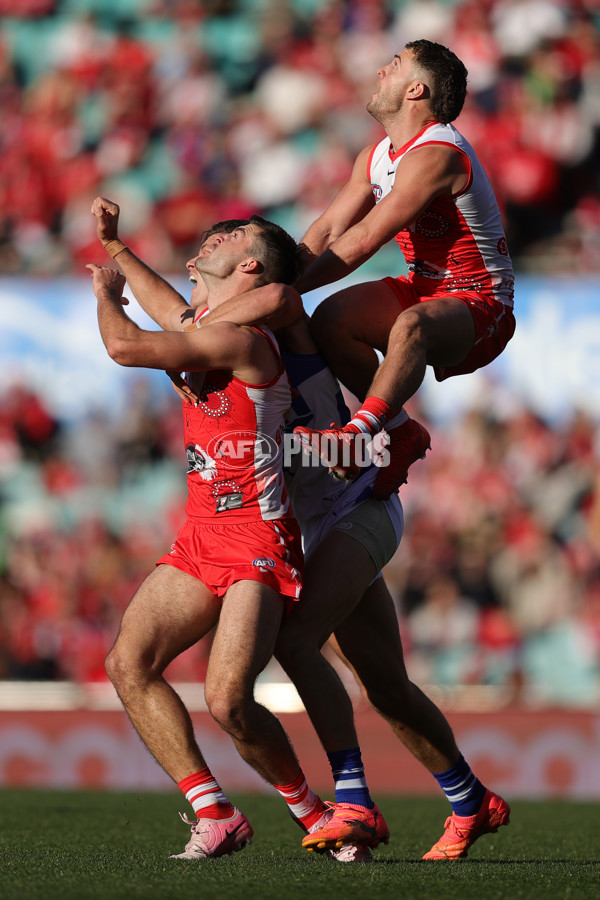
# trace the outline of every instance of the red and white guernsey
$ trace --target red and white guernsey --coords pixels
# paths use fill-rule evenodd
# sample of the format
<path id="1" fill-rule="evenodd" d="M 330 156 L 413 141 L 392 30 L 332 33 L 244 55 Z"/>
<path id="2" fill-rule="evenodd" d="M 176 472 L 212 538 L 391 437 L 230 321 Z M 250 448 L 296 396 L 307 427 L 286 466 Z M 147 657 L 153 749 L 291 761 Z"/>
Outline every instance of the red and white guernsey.
<path id="1" fill-rule="evenodd" d="M 437 199 L 407 227 L 395 236 L 406 260 L 410 279 L 420 295 L 429 296 L 461 291 L 473 291 L 490 295 L 508 306 L 513 307 L 514 276 L 498 204 L 488 178 L 472 147 L 452 124 L 434 123 L 424 128 L 414 139 L 392 154 L 390 138 L 386 138 L 374 147 L 369 158 L 368 175 L 377 202 L 389 194 L 394 184 L 397 167 L 405 155 L 416 147 L 439 144 L 450 144 L 465 156 L 468 162 L 468 182 L 463 191 L 453 198 L 443 197 Z"/>
<path id="2" fill-rule="evenodd" d="M 273 335 L 261 329 L 256 329 L 269 340 L 280 361 L 280 372 L 270 382 L 258 385 L 249 384 L 233 376 L 230 371 L 212 370 L 205 373 L 202 387 L 197 390 L 200 400 L 196 407 L 183 403 L 184 434 L 188 466 L 187 470 L 188 492 L 186 510 L 187 516 L 214 521 L 232 520 L 237 522 L 266 521 L 292 515 L 282 469 L 282 433 L 284 418 L 292 400 L 290 387 Z"/>

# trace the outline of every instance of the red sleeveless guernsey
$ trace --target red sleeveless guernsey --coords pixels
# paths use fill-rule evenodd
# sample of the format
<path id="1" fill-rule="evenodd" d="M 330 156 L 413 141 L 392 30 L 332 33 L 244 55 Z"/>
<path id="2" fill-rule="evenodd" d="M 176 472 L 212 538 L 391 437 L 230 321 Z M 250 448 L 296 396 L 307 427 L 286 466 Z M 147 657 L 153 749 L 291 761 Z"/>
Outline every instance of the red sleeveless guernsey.
<path id="1" fill-rule="evenodd" d="M 394 185 L 397 167 L 403 157 L 414 148 L 427 145 L 448 144 L 456 148 L 467 160 L 469 177 L 465 189 L 458 196 L 437 198 L 410 224 L 395 236 L 406 259 L 410 281 L 421 295 L 428 296 L 453 292 L 470 291 L 486 294 L 508 306 L 513 307 L 514 276 L 499 209 L 491 184 L 472 147 L 452 124 L 433 123 L 425 128 L 405 146 L 392 154 L 390 139 L 386 137 L 374 147 L 369 158 L 367 174 L 377 203 L 389 193 Z"/>
<path id="2" fill-rule="evenodd" d="M 188 497 L 185 514 L 196 519 L 216 521 L 232 520 L 236 522 L 269 521 L 292 515 L 282 469 L 282 433 L 284 417 L 291 403 L 290 386 L 273 336 L 264 329 L 256 329 L 270 342 L 280 362 L 280 372 L 270 382 L 258 385 L 249 384 L 235 377 L 227 370 L 206 371 L 197 408 L 183 402 L 184 435 L 187 458 Z"/>

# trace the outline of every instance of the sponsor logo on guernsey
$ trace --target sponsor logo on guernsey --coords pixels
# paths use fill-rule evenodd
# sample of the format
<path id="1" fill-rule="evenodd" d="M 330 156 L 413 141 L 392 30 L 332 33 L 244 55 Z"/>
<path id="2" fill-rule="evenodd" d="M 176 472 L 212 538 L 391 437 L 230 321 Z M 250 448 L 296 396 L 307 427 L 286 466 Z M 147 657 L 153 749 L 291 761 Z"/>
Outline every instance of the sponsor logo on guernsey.
<path id="1" fill-rule="evenodd" d="M 275 562 L 273 559 L 266 557 L 259 557 L 254 559 L 252 565 L 258 568 L 262 571 L 265 572 L 270 569 L 275 568 Z"/>
<path id="2" fill-rule="evenodd" d="M 216 497 L 215 513 L 221 513 L 233 509 L 241 508 L 243 504 L 243 494 L 241 492 L 237 493 L 222 494 Z"/>

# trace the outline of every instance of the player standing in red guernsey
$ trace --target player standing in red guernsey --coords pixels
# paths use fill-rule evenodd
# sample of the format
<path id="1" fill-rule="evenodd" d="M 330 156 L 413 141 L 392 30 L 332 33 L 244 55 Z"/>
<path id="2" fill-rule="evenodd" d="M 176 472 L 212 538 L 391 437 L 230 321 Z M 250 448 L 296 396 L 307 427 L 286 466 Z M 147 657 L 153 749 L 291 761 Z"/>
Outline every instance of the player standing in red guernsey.
<path id="1" fill-rule="evenodd" d="M 189 712 L 162 674 L 171 661 L 215 628 L 205 685 L 205 696 L 210 713 L 233 740 L 242 757 L 283 795 L 293 815 L 307 831 L 331 815 L 308 787 L 288 739 L 278 720 L 254 699 L 254 682 L 271 657 L 286 605 L 299 597 L 302 561 L 299 528 L 288 507 L 277 440 L 292 395 L 275 342 L 263 329 L 224 322 L 183 331 L 142 331 L 123 310 L 124 275 L 113 269 L 89 265 L 97 298 L 100 331 L 109 355 L 121 365 L 194 372 L 205 379 L 195 408 L 185 407 L 190 496 L 186 520 L 172 548 L 138 589 L 123 617 L 119 634 L 106 662 L 108 673 L 138 734 L 162 767 L 179 786 L 196 812 L 190 840 L 180 858 L 195 859 L 214 857 L 242 849 L 254 833 L 246 817 L 229 802 L 206 763 L 194 736 Z M 298 246 L 281 228 L 256 216 L 230 233 L 214 233 L 193 262 L 207 289 L 208 308 L 217 308 L 229 298 L 274 281 L 290 283 L 298 274 Z M 145 304 L 158 324 L 166 328 L 190 308 L 181 297 L 116 239 L 103 241 L 107 250 L 131 276 L 129 285 L 135 295 L 161 295 Z M 118 217 L 118 207 L 99 198 L 92 205 L 102 235 L 112 214 Z"/>
<path id="2" fill-rule="evenodd" d="M 379 473 L 374 493 L 379 499 L 390 495 L 406 479 L 409 466 L 429 448 L 429 434 L 413 420 L 396 425 L 396 415 L 420 385 L 430 364 L 438 380 L 475 371 L 500 354 L 514 333 L 513 298 L 514 277 L 498 206 L 490 183 L 471 146 L 450 123 L 460 114 L 466 94 L 467 70 L 449 49 L 426 40 L 411 42 L 378 72 L 379 85 L 366 108 L 384 128 L 387 136 L 374 147 L 367 147 L 358 155 L 351 177 L 321 216 L 311 226 L 302 241 L 311 260 L 296 286 L 301 293 L 334 282 L 355 270 L 389 240 L 395 237 L 406 259 L 409 277 L 389 278 L 343 289 L 319 305 L 312 318 L 312 331 L 334 375 L 360 398 L 366 398 L 361 408 L 343 429 L 327 433 L 341 443 L 352 443 L 357 433 L 375 434 L 385 426 L 390 438 L 390 464 Z M 318 432 L 299 428 L 307 444 L 318 442 Z M 337 473 L 352 478 L 355 468 L 338 466 Z M 380 367 L 374 347 L 386 355 Z"/>
<path id="3" fill-rule="evenodd" d="M 236 375 L 236 370 L 208 370 L 196 406 L 185 405 L 183 411 L 188 491 L 186 510 L 187 520 L 169 554 L 158 561 L 175 566 L 221 591 L 244 578 L 261 581 L 296 600 L 300 594 L 300 578 L 296 547 L 298 525 L 293 516 L 283 476 L 281 439 L 283 420 L 291 401 L 289 382 L 275 342 L 264 329 L 253 328 L 260 343 L 270 345 L 278 366 L 274 376 L 264 383 L 251 383 Z M 291 550 L 283 555 L 283 572 L 278 555 L 270 552 L 273 542 Z M 247 542 L 249 533 L 253 534 L 251 551 L 242 563 L 240 551 Z M 204 544 L 198 545 L 200 533 Z"/>

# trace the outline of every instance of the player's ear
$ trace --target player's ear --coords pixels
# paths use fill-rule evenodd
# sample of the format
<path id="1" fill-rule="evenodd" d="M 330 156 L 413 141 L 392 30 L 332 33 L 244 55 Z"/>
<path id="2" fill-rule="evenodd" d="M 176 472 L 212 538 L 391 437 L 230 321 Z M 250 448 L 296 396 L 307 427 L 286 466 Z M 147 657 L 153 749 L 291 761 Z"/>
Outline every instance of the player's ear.
<path id="1" fill-rule="evenodd" d="M 243 271 L 248 274 L 256 274 L 260 273 L 263 269 L 263 265 L 257 259 L 252 257 L 249 257 L 241 261 L 238 267 Z"/>
<path id="2" fill-rule="evenodd" d="M 429 99 L 430 95 L 429 87 L 423 81 L 415 81 L 409 86 L 407 93 L 407 98 L 411 100 Z"/>

